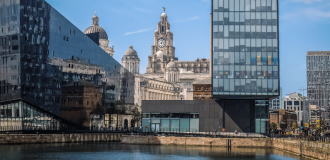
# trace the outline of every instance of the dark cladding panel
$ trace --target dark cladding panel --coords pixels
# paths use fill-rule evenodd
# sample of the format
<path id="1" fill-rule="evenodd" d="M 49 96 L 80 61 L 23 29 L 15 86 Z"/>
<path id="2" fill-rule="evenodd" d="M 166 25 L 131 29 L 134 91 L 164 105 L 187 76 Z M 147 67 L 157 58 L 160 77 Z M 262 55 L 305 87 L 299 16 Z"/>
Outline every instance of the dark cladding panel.
<path id="1" fill-rule="evenodd" d="M 179 106 L 178 104 L 179 109 L 179 113 L 184 113 L 185 111 L 185 102 L 184 101 L 180 101 L 178 102 Z"/>
<path id="2" fill-rule="evenodd" d="M 195 103 L 194 108 L 194 112 L 198 112 L 199 114 L 200 110 L 200 101 L 199 100 L 195 100 L 194 105 Z"/>
<path id="3" fill-rule="evenodd" d="M 244 132 L 250 132 L 250 104 L 245 104 L 244 111 L 244 116 L 245 114 L 244 119 L 245 117 L 244 121 L 245 125 Z"/>
<path id="4" fill-rule="evenodd" d="M 170 100 L 169 103 L 171 109 L 169 110 L 173 113 L 179 113 L 180 111 L 179 107 L 180 103 L 177 102 L 179 101 Z"/>
<path id="5" fill-rule="evenodd" d="M 190 101 L 184 101 L 184 112 L 187 112 L 185 113 L 190 112 Z"/>
<path id="6" fill-rule="evenodd" d="M 156 102 L 153 100 L 149 102 L 148 109 L 150 112 L 157 112 L 158 111 L 159 112 L 157 108 L 156 107 Z"/>
<path id="7" fill-rule="evenodd" d="M 142 107 L 141 105 L 142 108 L 143 113 L 144 112 L 148 112 L 147 105 L 148 101 L 143 100 L 142 103 Z"/>
<path id="8" fill-rule="evenodd" d="M 169 103 L 170 105 L 169 101 L 163 101 L 162 103 L 164 104 L 164 108 L 166 109 L 164 109 L 166 113 L 170 113 L 171 109 L 170 111 L 170 107 Z"/>

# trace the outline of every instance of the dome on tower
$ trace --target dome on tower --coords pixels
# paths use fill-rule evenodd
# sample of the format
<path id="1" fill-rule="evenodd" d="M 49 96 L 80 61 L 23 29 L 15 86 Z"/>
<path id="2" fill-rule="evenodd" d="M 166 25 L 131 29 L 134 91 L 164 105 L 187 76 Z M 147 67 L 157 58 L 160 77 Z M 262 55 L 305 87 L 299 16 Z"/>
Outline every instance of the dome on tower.
<path id="1" fill-rule="evenodd" d="M 167 68 L 176 68 L 176 66 L 174 62 L 172 61 L 168 63 L 166 67 Z"/>
<path id="2" fill-rule="evenodd" d="M 92 26 L 88 27 L 84 32 L 84 34 L 88 34 L 95 33 L 99 32 L 99 37 L 100 39 L 104 39 L 108 40 L 108 36 L 106 32 L 103 28 L 99 26 L 99 19 L 96 14 L 96 11 L 95 14 L 93 18 L 92 19 L 93 21 Z"/>
<path id="3" fill-rule="evenodd" d="M 124 54 L 124 56 L 138 56 L 137 53 L 133 48 L 133 46 L 129 46 L 129 49 L 126 50 Z"/>
<path id="4" fill-rule="evenodd" d="M 161 14 L 161 17 L 167 17 L 167 14 L 165 12 Z"/>
<path id="5" fill-rule="evenodd" d="M 157 57 L 163 57 L 164 53 L 163 51 L 159 50 L 160 51 L 156 52 Z"/>

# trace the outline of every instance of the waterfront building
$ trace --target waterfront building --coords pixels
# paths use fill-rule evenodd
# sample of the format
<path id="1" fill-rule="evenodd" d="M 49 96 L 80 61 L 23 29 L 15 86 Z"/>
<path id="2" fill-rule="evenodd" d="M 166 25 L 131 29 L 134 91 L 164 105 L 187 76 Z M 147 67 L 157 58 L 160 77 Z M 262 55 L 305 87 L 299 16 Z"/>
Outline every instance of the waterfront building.
<path id="1" fill-rule="evenodd" d="M 208 78 L 203 80 L 202 81 L 196 82 L 193 84 L 193 92 L 194 100 L 212 100 L 212 89 L 211 78 Z"/>
<path id="2" fill-rule="evenodd" d="M 315 105 L 318 109 L 320 112 L 320 118 L 326 120 L 326 123 L 329 127 L 330 123 L 330 106 L 329 108 L 330 102 L 330 76 L 330 51 L 311 51 L 307 52 L 306 60 L 307 76 L 307 98 L 309 102 L 309 106 Z M 315 118 L 310 118 L 313 119 Z"/>
<path id="3" fill-rule="evenodd" d="M 63 102 L 62 93 L 62 87 L 80 80 L 84 80 L 99 86 L 102 88 L 102 100 L 108 99 L 107 103 L 111 106 L 130 104 L 134 104 L 134 75 L 127 70 L 108 53 L 98 46 L 106 43 L 108 38 L 106 32 L 99 27 L 99 18 L 95 15 L 93 18 L 93 26 L 85 32 L 89 35 L 86 35 L 44 0 L 22 0 L 20 1 L 0 1 L 1 20 L 0 29 L 0 126 L 32 126 L 31 124 L 27 125 L 24 120 L 33 120 L 34 127 L 39 126 L 59 129 L 72 124 L 59 117 L 60 107 Z M 111 100 L 109 97 L 114 96 Z"/>
<path id="4" fill-rule="evenodd" d="M 295 111 L 291 110 L 279 109 L 275 109 L 277 110 L 272 110 L 269 112 L 270 116 L 270 123 L 275 123 L 277 125 L 277 129 L 280 130 L 286 130 L 288 128 L 292 128 L 292 125 L 294 121 L 297 125 L 298 128 L 299 126 L 299 124 L 297 124 L 297 115 Z"/>
<path id="5" fill-rule="evenodd" d="M 292 110 L 297 113 L 297 118 L 299 126 L 302 124 L 303 118 L 304 104 L 304 100 L 301 94 L 297 93 L 290 93 L 288 97 L 287 95 L 283 100 L 283 105 L 285 110 Z"/>
<path id="6" fill-rule="evenodd" d="M 160 17 L 160 20 L 157 25 L 157 29 L 154 33 L 154 43 L 152 46 L 151 56 L 148 56 L 148 65 L 147 70 L 145 74 L 140 74 L 141 84 L 140 93 L 141 91 L 140 105 L 142 100 L 193 100 L 193 83 L 210 77 L 209 72 L 210 63 L 209 59 L 204 58 L 193 61 L 179 61 L 177 57 L 175 57 L 175 47 L 173 46 L 174 34 L 170 29 L 170 24 L 168 20 L 168 16 L 165 12 L 165 8 L 163 8 L 163 12 Z M 168 90 L 169 87 L 172 90 Z M 150 83 L 148 87 L 148 83 Z"/>
<path id="7" fill-rule="evenodd" d="M 224 110 L 227 112 L 233 112 L 244 109 L 249 113 L 250 117 L 238 117 L 237 121 L 242 120 L 248 122 L 240 125 L 234 124 L 236 129 L 241 131 L 250 132 L 265 133 L 269 129 L 268 99 L 274 98 L 280 96 L 279 73 L 279 59 L 278 0 L 212 0 L 212 69 L 213 99 L 219 101 L 224 101 Z M 228 128 L 224 121 L 220 123 L 221 127 Z M 237 105 L 227 105 L 234 101 Z M 243 99 L 245 103 L 238 105 Z"/>

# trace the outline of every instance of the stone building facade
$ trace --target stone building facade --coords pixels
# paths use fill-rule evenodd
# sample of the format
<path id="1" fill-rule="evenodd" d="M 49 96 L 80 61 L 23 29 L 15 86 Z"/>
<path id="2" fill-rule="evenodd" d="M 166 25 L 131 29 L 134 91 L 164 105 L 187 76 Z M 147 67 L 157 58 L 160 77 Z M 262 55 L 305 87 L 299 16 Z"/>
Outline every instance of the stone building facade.
<path id="1" fill-rule="evenodd" d="M 109 43 L 108 36 L 106 32 L 103 28 L 99 26 L 99 19 L 95 11 L 95 14 L 93 18 L 92 19 L 92 26 L 88 27 L 84 32 L 84 34 L 99 33 L 99 46 L 112 57 L 113 57 L 114 51 L 114 46 L 110 47 L 109 48 Z"/>
<path id="2" fill-rule="evenodd" d="M 173 32 L 170 31 L 170 25 L 168 21 L 168 17 L 164 8 L 164 13 L 161 14 L 160 21 L 157 26 L 157 30 L 154 33 L 154 45 L 152 45 L 152 52 L 150 56 L 148 56 L 148 61 L 147 74 L 164 73 L 166 72 L 166 66 L 173 61 L 176 65 L 175 66 L 180 72 L 184 72 L 184 71 L 188 72 L 197 73 L 209 73 L 210 64 L 210 60 L 205 58 L 201 59 L 198 59 L 194 61 L 178 61 L 178 59 L 175 55 L 175 48 L 173 45 Z"/>

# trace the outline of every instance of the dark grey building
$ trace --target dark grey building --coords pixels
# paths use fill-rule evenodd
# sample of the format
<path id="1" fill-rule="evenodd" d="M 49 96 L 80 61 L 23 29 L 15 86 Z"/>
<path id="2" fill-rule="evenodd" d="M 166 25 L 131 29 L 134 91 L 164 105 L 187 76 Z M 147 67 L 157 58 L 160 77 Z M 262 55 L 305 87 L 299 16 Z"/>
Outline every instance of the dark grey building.
<path id="1" fill-rule="evenodd" d="M 250 128 L 255 128 L 255 132 L 262 133 L 268 130 L 269 124 L 268 116 L 263 117 L 263 111 L 268 111 L 268 99 L 280 96 L 279 73 L 279 42 L 278 33 L 279 29 L 278 18 L 278 0 L 212 0 L 212 70 L 213 98 L 216 100 L 222 100 L 233 101 L 233 104 L 246 100 L 255 101 L 246 111 L 251 114 L 257 110 L 250 109 L 261 101 L 266 105 L 267 109 L 262 109 L 262 114 L 253 114 L 256 116 L 249 118 L 256 123 Z M 225 106 L 225 110 L 229 107 L 231 106 Z M 229 126 L 225 126 L 227 129 Z"/>
<path id="2" fill-rule="evenodd" d="M 163 131 L 200 132 L 206 132 L 225 128 L 226 132 L 232 132 L 236 131 L 241 132 L 255 132 L 255 130 L 260 130 L 261 134 L 266 132 L 266 128 L 254 128 L 261 126 L 259 124 L 266 125 L 267 121 L 265 120 L 268 116 L 268 107 L 266 107 L 265 101 L 257 101 L 256 104 L 254 100 L 242 100 L 237 102 L 229 100 L 221 100 L 217 101 L 213 100 L 193 100 L 179 101 L 181 100 L 173 101 L 170 100 L 166 101 L 142 101 L 142 109 L 143 113 L 142 124 L 143 127 L 148 126 L 148 129 L 154 131 L 159 130 L 161 126 Z M 255 120 L 256 116 L 261 117 L 260 121 Z"/>
<path id="3" fill-rule="evenodd" d="M 316 105 L 317 109 L 317 110 L 321 111 L 318 113 L 321 119 L 325 119 L 328 126 L 330 125 L 330 82 L 330 51 L 311 51 L 307 52 L 306 60 L 307 74 L 307 98 L 309 102 L 308 106 L 312 105 Z"/>
<path id="4" fill-rule="evenodd" d="M 22 119 L 35 119 L 39 126 L 50 126 L 51 124 L 46 121 L 51 115 L 56 116 L 59 112 L 60 104 L 69 102 L 62 99 L 62 86 L 81 79 L 100 85 L 103 89 L 102 97 L 107 97 L 106 93 L 115 93 L 114 102 L 110 106 L 117 104 L 134 104 L 134 76 L 130 73 L 98 45 L 97 38 L 108 37 L 102 28 L 98 26 L 98 19 L 96 15 L 94 17 L 93 26 L 99 29 L 87 36 L 68 20 L 51 6 L 44 0 L 16 0 L 14 1 L 2 0 L 0 2 L 0 91 L 0 126 L 19 126 L 23 124 Z"/>

